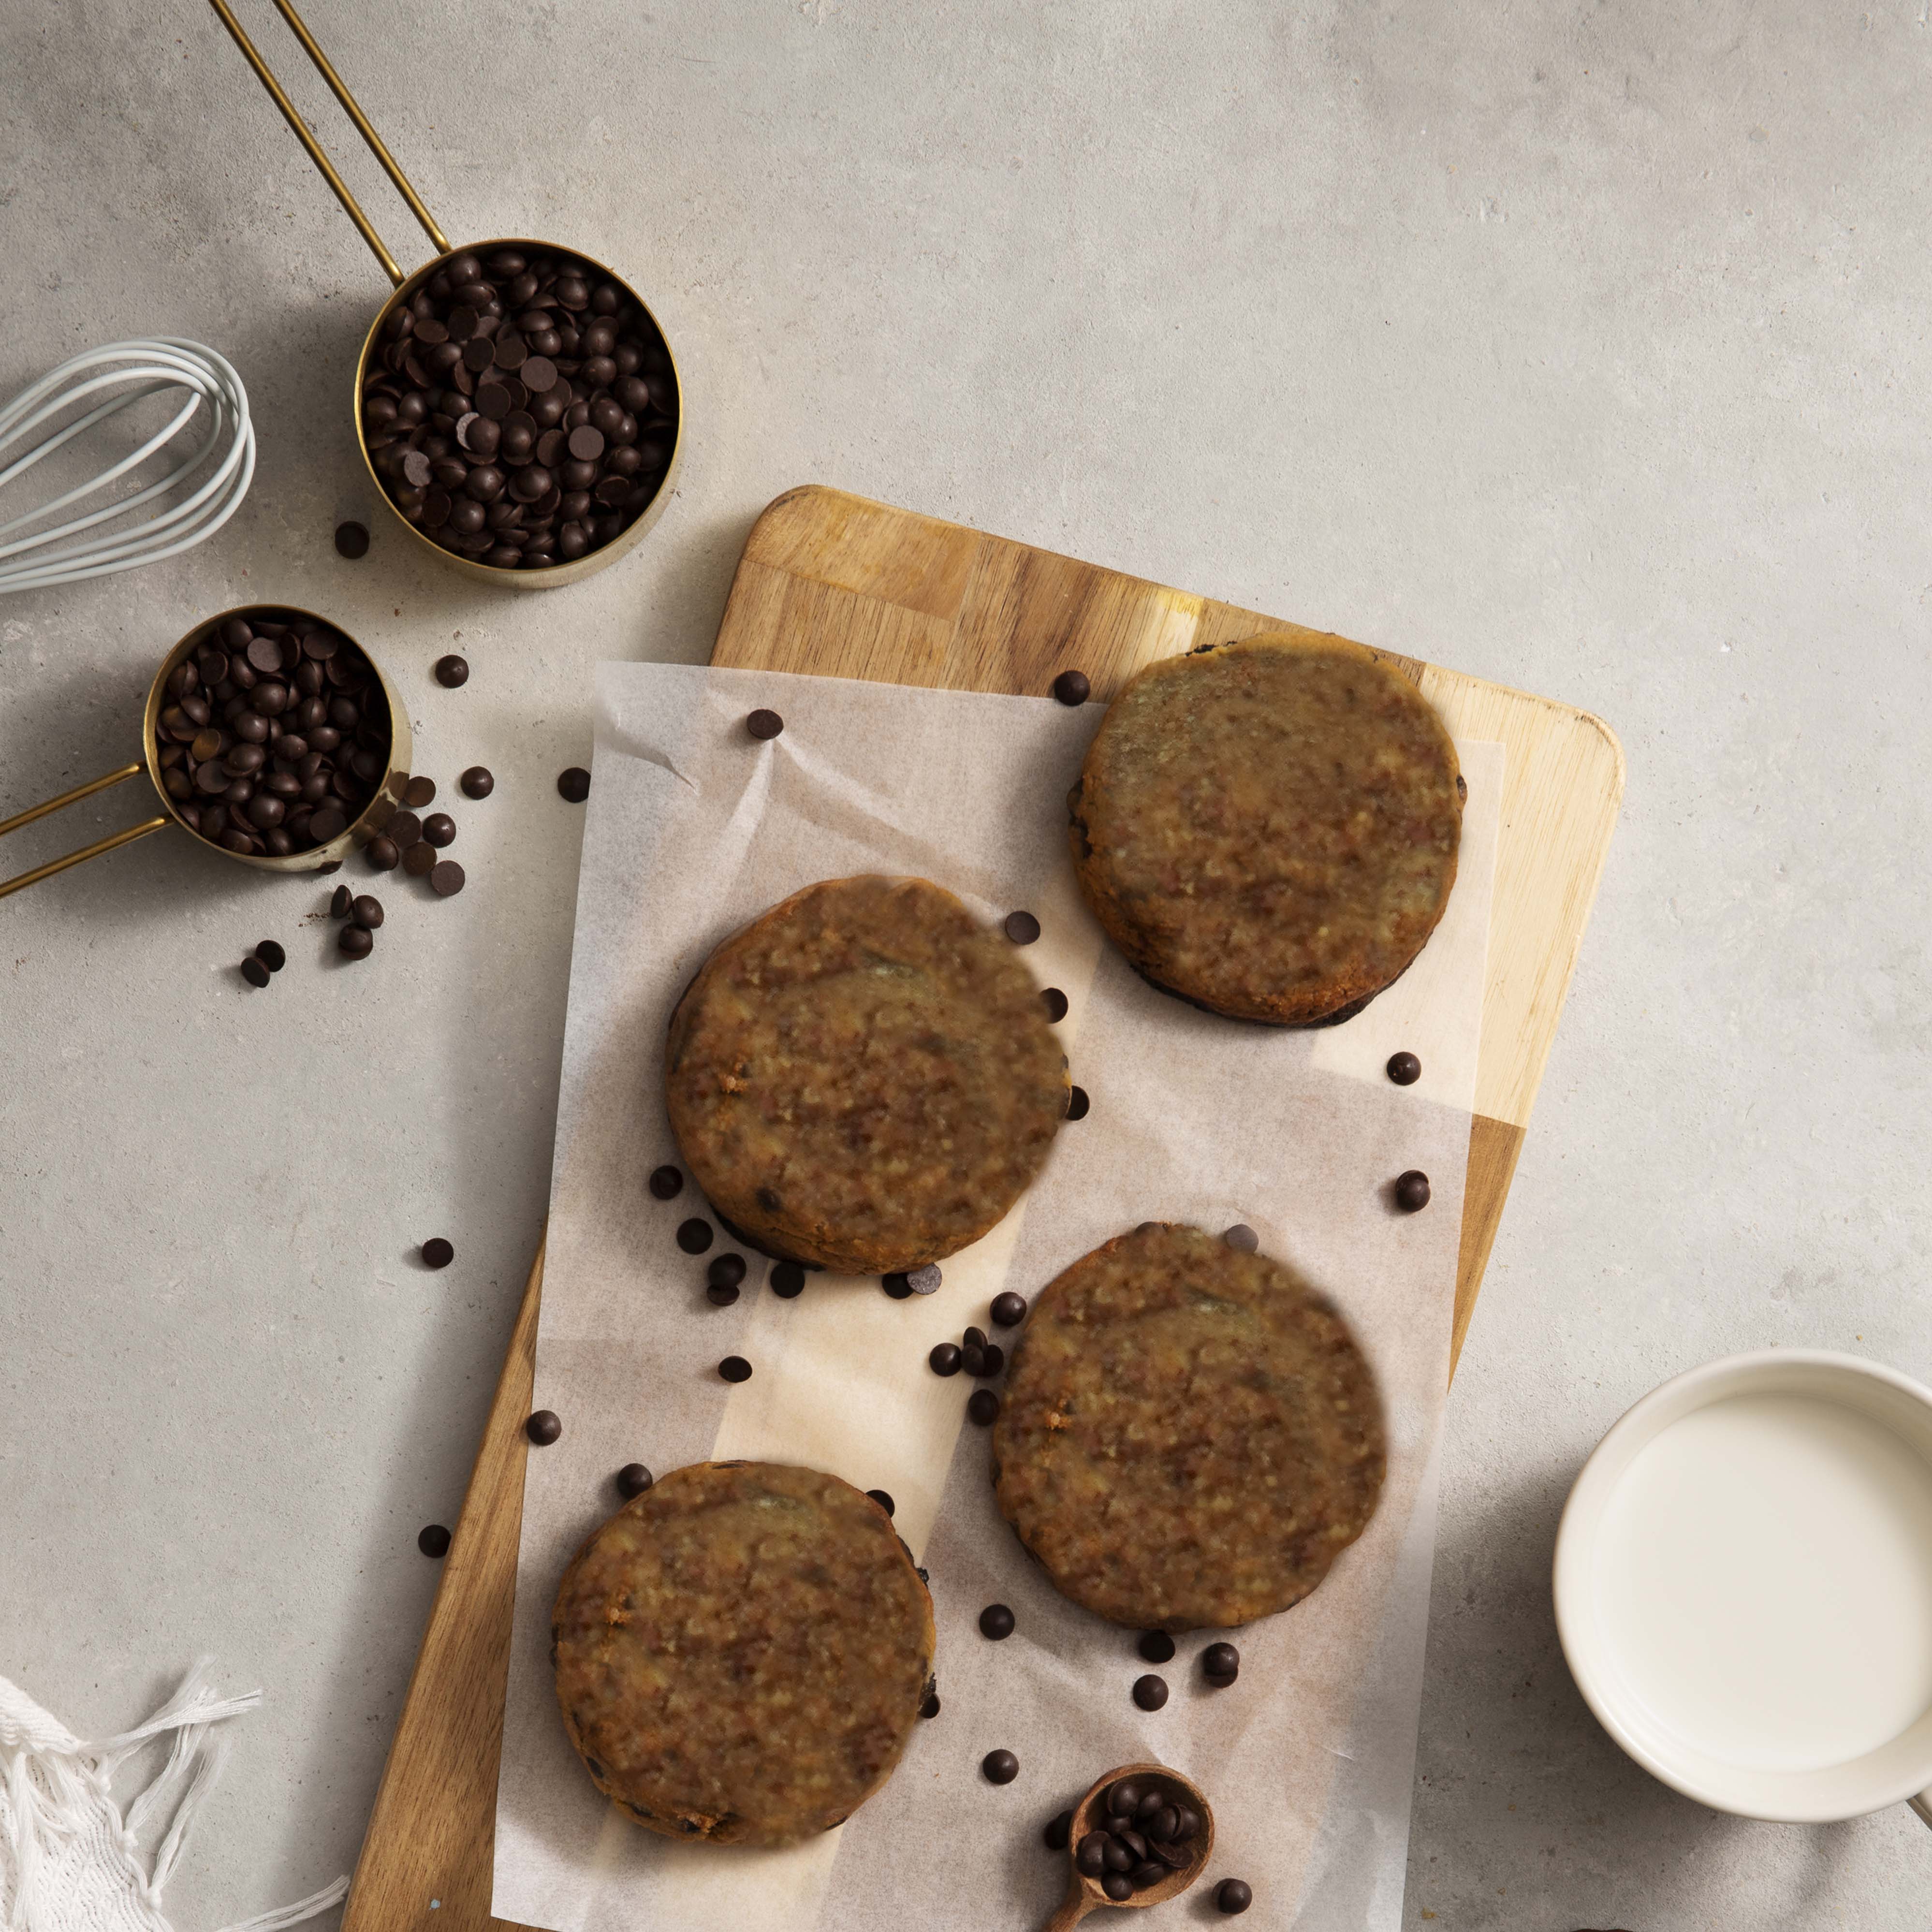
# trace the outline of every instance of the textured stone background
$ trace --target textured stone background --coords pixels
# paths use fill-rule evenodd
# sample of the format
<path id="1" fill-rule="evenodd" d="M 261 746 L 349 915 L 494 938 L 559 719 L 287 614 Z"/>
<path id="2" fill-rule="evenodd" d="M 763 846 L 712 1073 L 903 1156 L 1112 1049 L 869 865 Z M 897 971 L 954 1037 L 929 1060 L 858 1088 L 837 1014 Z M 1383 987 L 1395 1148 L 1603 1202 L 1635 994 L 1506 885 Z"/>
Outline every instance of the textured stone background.
<path id="1" fill-rule="evenodd" d="M 347 413 L 352 357 L 383 280 L 208 10 L 58 0 L 0 10 L 2 389 L 83 346 L 139 332 L 205 339 L 240 366 L 260 424 L 260 478 L 236 523 L 184 560 L 88 587 L 0 602 L 0 815 L 127 758 L 153 663 L 197 616 L 256 596 L 319 606 L 362 638 L 402 685 L 428 772 L 492 765 L 496 796 L 456 809 L 470 890 L 445 904 L 397 886 L 374 961 L 338 969 L 310 885 L 264 880 L 166 836 L 0 905 L 0 1668 L 85 1732 L 133 1721 L 198 1651 L 266 1693 L 171 1895 L 183 1928 L 220 1924 L 310 1888 L 352 1862 L 436 1579 L 414 1531 L 454 1514 L 545 1196 L 580 820 L 551 780 L 589 748 L 587 670 L 598 658 L 704 656 L 751 519 L 785 486 L 832 482 L 1584 704 L 1620 731 L 1630 761 L 1626 812 L 1453 1401 L 1406 1917 L 1454 1928 L 1921 1926 L 1932 1846 L 1904 1811 L 1826 1831 L 1749 1825 L 1682 1802 L 1626 1763 L 1588 1718 L 1560 1660 L 1546 1587 L 1555 1519 L 1580 1458 L 1630 1400 L 1678 1367 L 1766 1342 L 1847 1348 L 1932 1373 L 1922 1147 L 1932 1010 L 1925 948 L 1928 59 L 1925 0 L 1872 6 L 1012 4 L 314 0 L 310 22 L 452 234 L 544 232 L 610 260 L 649 293 L 680 356 L 690 426 L 678 497 L 642 550 L 586 585 L 544 598 L 489 593 L 409 553 L 366 500 Z M 407 260 L 421 240 L 269 8 L 249 0 L 248 22 Z M 131 788 L 8 841 L 10 872 L 131 818 Z M 232 962 L 271 934 L 292 951 L 271 992 L 247 992 Z M 338 560 L 329 531 L 347 513 L 376 530 L 365 561 Z M 458 694 L 428 676 L 452 644 L 475 668 Z M 412 1252 L 440 1231 L 459 1258 L 432 1276 Z"/>

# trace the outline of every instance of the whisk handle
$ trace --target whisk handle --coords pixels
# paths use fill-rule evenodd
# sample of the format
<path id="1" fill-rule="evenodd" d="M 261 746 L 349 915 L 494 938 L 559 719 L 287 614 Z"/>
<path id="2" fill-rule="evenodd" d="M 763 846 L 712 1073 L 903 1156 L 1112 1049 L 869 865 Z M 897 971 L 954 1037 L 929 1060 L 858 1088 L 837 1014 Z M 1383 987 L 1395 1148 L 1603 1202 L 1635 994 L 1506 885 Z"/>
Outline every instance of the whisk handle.
<path id="1" fill-rule="evenodd" d="M 128 828 L 0 884 L 0 898 L 4 898 L 56 873 L 162 829 L 172 821 L 164 814 Z M 135 762 L 0 822 L 0 836 L 142 772 L 144 766 Z"/>

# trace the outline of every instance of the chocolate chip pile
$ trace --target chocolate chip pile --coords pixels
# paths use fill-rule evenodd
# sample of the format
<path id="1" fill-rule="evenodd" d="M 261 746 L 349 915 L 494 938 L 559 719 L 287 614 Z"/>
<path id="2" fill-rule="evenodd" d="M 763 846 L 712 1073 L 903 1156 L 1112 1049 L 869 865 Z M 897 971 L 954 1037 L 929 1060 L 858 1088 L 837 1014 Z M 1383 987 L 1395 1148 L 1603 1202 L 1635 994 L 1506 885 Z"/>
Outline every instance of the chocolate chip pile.
<path id="1" fill-rule="evenodd" d="M 386 774 L 391 742 L 388 704 L 368 658 L 339 632 L 316 620 L 266 606 L 228 618 L 170 673 L 156 728 L 161 781 L 180 820 L 202 837 L 240 855 L 282 856 L 311 850 L 337 838 L 367 808 Z"/>
<path id="2" fill-rule="evenodd" d="M 615 539 L 652 500 L 668 468 L 676 435 L 678 397 L 668 351 L 652 320 L 622 289 L 580 257 L 506 250 L 482 259 L 458 254 L 392 313 L 363 388 L 364 434 L 376 473 L 401 513 L 443 548 L 502 568 L 544 569 L 573 560 Z"/>
<path id="3" fill-rule="evenodd" d="M 1076 1850 L 1076 1866 L 1084 1875 L 1100 1879 L 1107 1898 L 1118 1903 L 1186 1868 L 1194 1861 L 1189 1846 L 1202 1830 L 1202 1820 L 1181 1794 L 1156 1778 L 1142 1781 L 1123 1778 L 1108 1790 L 1102 1809 L 1106 1824 L 1083 1835 Z"/>

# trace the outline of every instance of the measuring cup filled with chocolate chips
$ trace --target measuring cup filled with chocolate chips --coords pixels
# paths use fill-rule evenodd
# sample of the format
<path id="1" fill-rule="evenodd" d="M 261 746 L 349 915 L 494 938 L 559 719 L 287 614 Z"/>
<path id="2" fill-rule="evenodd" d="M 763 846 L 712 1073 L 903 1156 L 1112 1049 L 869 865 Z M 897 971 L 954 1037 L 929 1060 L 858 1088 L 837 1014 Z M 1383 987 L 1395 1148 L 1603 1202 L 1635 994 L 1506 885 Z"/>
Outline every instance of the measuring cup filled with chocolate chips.
<path id="1" fill-rule="evenodd" d="M 274 4 L 437 249 L 436 258 L 407 275 L 388 251 L 224 0 L 210 2 L 396 286 L 366 336 L 357 365 L 355 403 L 358 446 L 380 491 L 412 533 L 469 575 L 524 588 L 555 587 L 606 567 L 639 541 L 667 504 L 681 441 L 681 395 L 670 348 L 650 310 L 632 288 L 592 258 L 543 241 L 507 237 L 453 249 L 288 0 Z"/>
<path id="2" fill-rule="evenodd" d="M 332 866 L 388 823 L 400 804 L 412 749 L 407 716 L 374 661 L 345 632 L 313 613 L 280 605 L 250 605 L 224 613 L 192 628 L 167 654 L 148 691 L 142 722 L 143 758 L 0 823 L 0 836 L 145 771 L 160 799 L 162 813 L 0 884 L 0 898 L 173 824 L 229 856 L 264 869 L 292 873 Z"/>

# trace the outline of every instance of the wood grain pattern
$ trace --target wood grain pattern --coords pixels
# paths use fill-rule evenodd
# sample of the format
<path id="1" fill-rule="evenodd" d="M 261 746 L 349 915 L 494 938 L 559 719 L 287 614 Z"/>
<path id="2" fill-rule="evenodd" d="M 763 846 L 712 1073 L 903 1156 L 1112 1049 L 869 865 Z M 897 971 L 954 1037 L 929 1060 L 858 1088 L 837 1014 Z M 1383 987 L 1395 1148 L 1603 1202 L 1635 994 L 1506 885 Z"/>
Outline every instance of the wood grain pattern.
<path id="1" fill-rule="evenodd" d="M 1080 668 L 1104 701 L 1145 662 L 1203 644 L 1304 626 L 845 494 L 808 486 L 770 505 L 748 537 L 712 653 L 713 664 L 990 692 L 1044 694 L 1060 669 Z M 490 1916 L 494 1809 L 526 1445 L 542 1268 L 540 1251 L 519 1312 L 450 1555 L 383 1777 L 344 1920 L 344 1932 L 524 1932 Z M 1588 713 L 1386 651 L 1378 653 L 1416 681 L 1458 735 L 1502 742 L 1508 758 L 1453 1334 L 1460 1354 L 1597 886 L 1624 785 L 1623 757 L 1612 734 Z"/>

